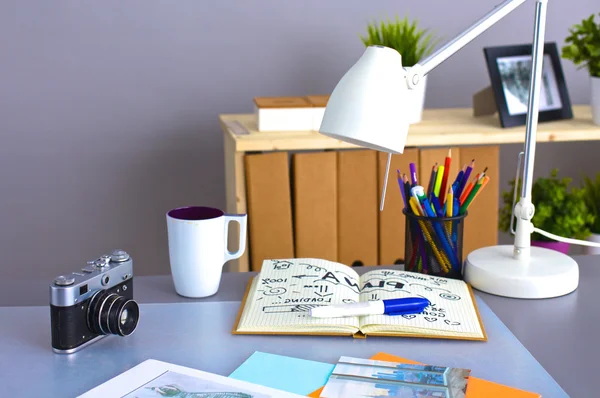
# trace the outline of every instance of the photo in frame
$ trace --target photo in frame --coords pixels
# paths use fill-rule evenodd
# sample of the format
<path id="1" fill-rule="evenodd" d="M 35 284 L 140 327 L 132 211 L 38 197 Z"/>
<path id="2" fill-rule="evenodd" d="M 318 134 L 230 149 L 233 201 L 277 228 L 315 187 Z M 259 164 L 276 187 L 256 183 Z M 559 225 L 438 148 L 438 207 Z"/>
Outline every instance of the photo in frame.
<path id="1" fill-rule="evenodd" d="M 489 47 L 484 48 L 484 52 L 498 113 L 502 127 L 512 127 L 525 125 L 528 106 L 532 60 L 532 45 L 514 45 L 510 46 Z M 542 85 L 540 89 L 539 122 L 546 122 L 573 118 L 573 113 L 556 43 L 545 43 L 544 55 Z"/>

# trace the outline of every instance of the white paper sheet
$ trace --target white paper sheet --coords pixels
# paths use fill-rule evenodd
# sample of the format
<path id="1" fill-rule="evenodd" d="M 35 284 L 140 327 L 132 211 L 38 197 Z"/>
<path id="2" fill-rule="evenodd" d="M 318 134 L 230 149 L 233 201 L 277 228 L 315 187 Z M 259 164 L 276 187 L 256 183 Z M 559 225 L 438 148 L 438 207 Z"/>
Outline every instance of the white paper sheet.
<path id="1" fill-rule="evenodd" d="M 297 398 L 301 396 L 214 374 L 155 360 L 147 360 L 80 396 L 84 398 L 103 398 L 112 397 L 129 398 L 162 397 L 167 396 L 171 397 L 226 398 Z"/>

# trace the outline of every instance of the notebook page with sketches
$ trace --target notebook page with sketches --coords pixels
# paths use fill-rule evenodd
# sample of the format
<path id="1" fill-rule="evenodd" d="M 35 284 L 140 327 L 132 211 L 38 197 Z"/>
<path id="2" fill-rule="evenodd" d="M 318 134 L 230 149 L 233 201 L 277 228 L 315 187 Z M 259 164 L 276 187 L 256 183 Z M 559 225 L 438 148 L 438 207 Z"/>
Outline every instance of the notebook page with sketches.
<path id="1" fill-rule="evenodd" d="M 361 276 L 362 291 L 360 297 L 361 301 L 378 300 L 407 297 L 424 297 L 431 303 L 422 313 L 395 316 L 381 315 L 363 316 L 360 321 L 362 332 L 366 334 L 383 333 L 397 333 L 434 336 L 457 337 L 463 337 L 477 339 L 485 339 L 485 334 L 478 315 L 471 291 L 466 283 L 460 280 L 430 276 L 423 274 L 392 270 L 378 270 L 368 272 Z"/>
<path id="2" fill-rule="evenodd" d="M 309 314 L 310 309 L 319 306 L 355 302 L 359 301 L 359 275 L 346 265 L 319 259 L 281 259 L 279 260 L 264 260 L 260 273 L 253 279 L 236 332 L 310 332 L 355 334 L 358 330 L 359 322 L 357 317 L 339 318 L 312 318 Z"/>

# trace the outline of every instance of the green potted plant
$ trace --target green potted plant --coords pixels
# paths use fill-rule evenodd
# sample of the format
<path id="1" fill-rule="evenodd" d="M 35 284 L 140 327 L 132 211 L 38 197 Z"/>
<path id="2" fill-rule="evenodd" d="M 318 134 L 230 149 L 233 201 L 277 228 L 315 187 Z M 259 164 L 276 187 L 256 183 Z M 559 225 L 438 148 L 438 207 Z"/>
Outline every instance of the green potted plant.
<path id="1" fill-rule="evenodd" d="M 590 223 L 589 228 L 591 233 L 587 240 L 597 243 L 600 243 L 600 173 L 598 173 L 594 180 L 586 176 L 584 179 L 583 187 L 585 191 L 586 204 L 589 210 L 594 215 L 594 220 Z M 584 250 L 586 254 L 600 254 L 600 248 L 584 246 Z"/>
<path id="2" fill-rule="evenodd" d="M 565 40 L 566 43 L 562 50 L 562 57 L 571 60 L 575 65 L 579 65 L 587 69 L 591 78 L 591 103 L 593 119 L 594 123 L 600 125 L 600 24 L 596 24 L 594 13 L 589 18 L 585 19 L 580 23 L 575 25 L 569 29 L 570 34 Z"/>
<path id="3" fill-rule="evenodd" d="M 586 239 L 590 234 L 589 226 L 594 222 L 595 218 L 588 208 L 586 202 L 586 189 L 569 188 L 572 178 L 558 178 L 558 169 L 553 169 L 550 176 L 536 179 L 532 188 L 532 201 L 535 206 L 535 212 L 532 222 L 537 228 L 562 237 L 580 239 Z M 500 229 L 505 232 L 509 232 L 510 228 L 515 180 L 509 182 L 511 189 L 502 193 L 503 205 L 500 211 Z M 568 254 L 569 244 L 552 240 L 535 232 L 532 236 L 532 246 L 544 247 Z M 517 202 L 521 196 L 517 195 Z M 521 187 L 519 182 L 518 193 Z"/>
<path id="4" fill-rule="evenodd" d="M 408 68 L 412 67 L 425 57 L 431 54 L 438 41 L 434 34 L 427 29 L 423 29 L 419 27 L 418 21 L 410 20 L 407 16 L 402 19 L 398 17 L 393 20 L 374 21 L 368 24 L 366 36 L 361 36 L 361 40 L 366 47 L 376 45 L 388 47 L 396 50 L 401 54 L 403 67 Z M 426 86 L 427 81 L 426 76 L 419 88 L 414 90 L 409 91 L 409 101 L 407 105 L 411 107 L 407 112 L 410 116 L 409 123 L 419 123 L 422 119 L 422 114 L 424 106 Z"/>

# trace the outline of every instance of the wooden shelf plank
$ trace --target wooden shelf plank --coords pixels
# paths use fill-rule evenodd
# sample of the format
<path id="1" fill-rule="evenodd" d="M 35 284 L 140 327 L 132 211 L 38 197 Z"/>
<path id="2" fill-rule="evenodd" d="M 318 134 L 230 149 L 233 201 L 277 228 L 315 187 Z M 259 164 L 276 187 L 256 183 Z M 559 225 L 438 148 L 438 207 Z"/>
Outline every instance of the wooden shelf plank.
<path id="1" fill-rule="evenodd" d="M 465 145 L 488 145 L 524 142 L 525 127 L 501 128 L 497 115 L 477 117 L 472 117 L 472 108 L 450 108 L 446 109 L 425 109 L 422 123 L 411 126 L 407 139 L 406 147 L 450 146 Z M 251 114 L 224 114 L 219 116 L 223 131 L 235 141 L 235 152 L 294 150 L 311 150 L 357 148 L 357 146 L 327 137 L 314 131 L 258 132 L 255 116 Z M 600 140 L 600 126 L 592 124 L 591 107 L 585 105 L 573 106 L 574 119 L 542 123 L 538 126 L 537 142 L 555 142 Z"/>

